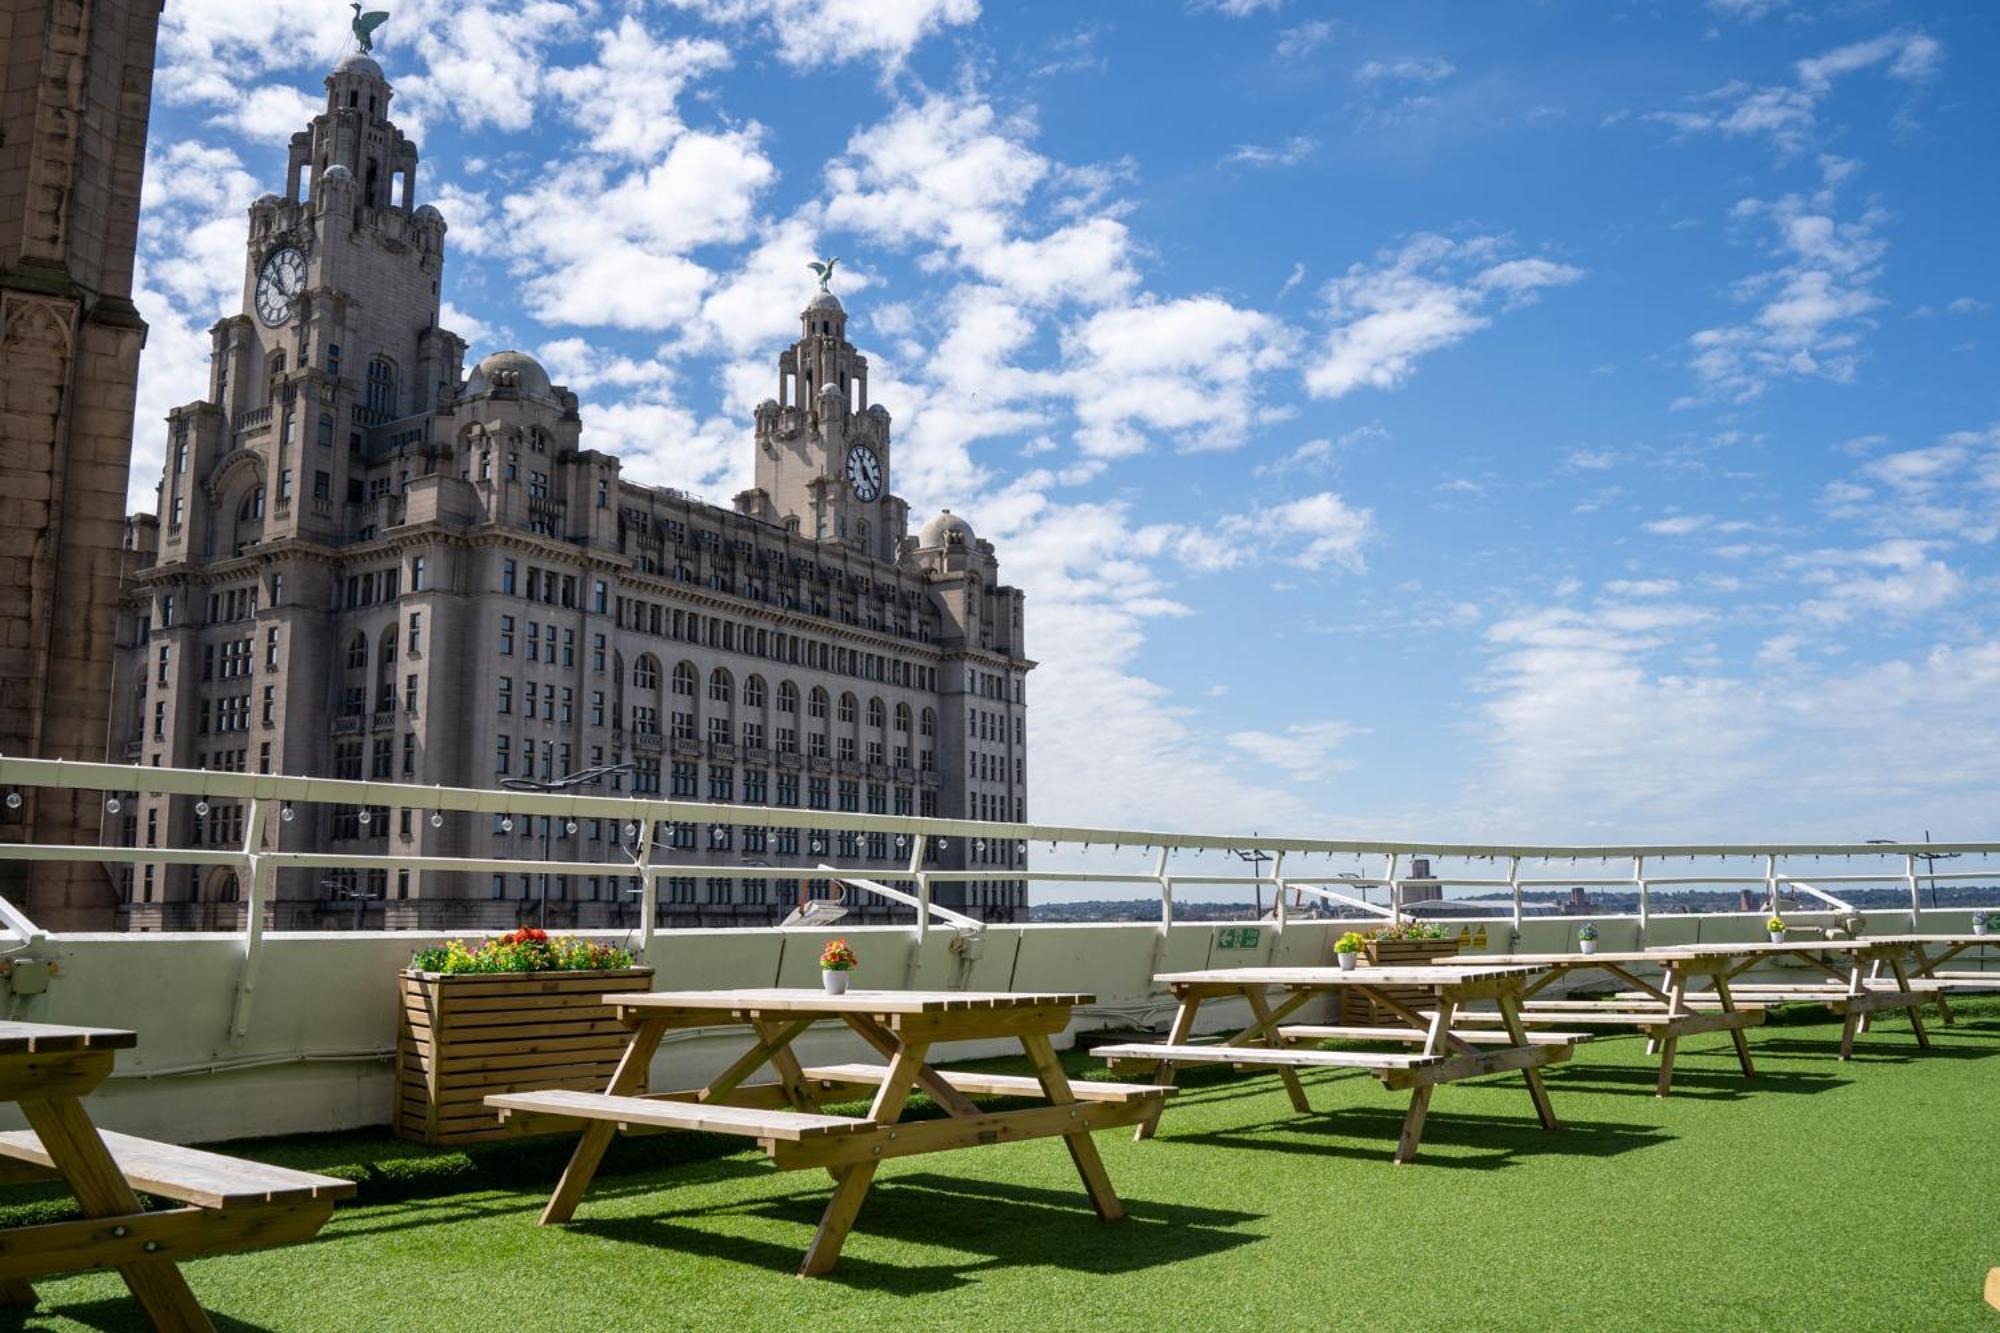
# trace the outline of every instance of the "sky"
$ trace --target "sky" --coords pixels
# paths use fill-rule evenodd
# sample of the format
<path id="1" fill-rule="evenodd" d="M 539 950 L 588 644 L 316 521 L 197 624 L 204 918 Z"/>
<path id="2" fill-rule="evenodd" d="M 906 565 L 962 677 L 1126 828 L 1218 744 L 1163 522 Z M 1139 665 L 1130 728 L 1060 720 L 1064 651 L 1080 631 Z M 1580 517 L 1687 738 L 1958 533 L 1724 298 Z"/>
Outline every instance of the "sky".
<path id="1" fill-rule="evenodd" d="M 825 255 L 894 430 L 891 485 L 920 517 L 947 506 L 968 518 L 1027 597 L 1031 821 L 1354 838 L 1578 842 L 1991 837 L 2000 767 L 2000 376 L 1995 375 L 2000 9 L 1772 0 L 1325 4 L 1296 0 L 1010 3 L 993 0 L 415 0 L 375 34 L 397 121 L 423 152 L 417 195 L 446 216 L 445 320 L 473 349 L 526 348 L 582 397 L 585 446 L 622 454 L 626 476 L 726 500 L 750 479 L 750 421 Z M 240 308 L 246 207 L 283 183 L 285 143 L 319 109 L 351 12 L 330 0 L 175 0 L 164 12 L 141 232 L 139 308 L 152 325 L 140 382 L 132 505 L 151 510 L 167 410 L 202 393 L 210 324 Z"/>

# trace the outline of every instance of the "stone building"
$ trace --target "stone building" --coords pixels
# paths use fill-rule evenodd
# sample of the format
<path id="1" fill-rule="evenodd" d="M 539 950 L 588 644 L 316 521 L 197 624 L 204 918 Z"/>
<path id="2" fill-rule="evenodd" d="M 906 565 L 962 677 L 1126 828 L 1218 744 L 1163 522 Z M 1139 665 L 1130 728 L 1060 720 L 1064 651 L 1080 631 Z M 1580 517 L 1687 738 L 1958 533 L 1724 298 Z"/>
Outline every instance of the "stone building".
<path id="1" fill-rule="evenodd" d="M 413 196 L 417 150 L 387 118 L 392 90 L 374 60 L 354 54 L 328 76 L 326 109 L 292 141 L 285 187 L 250 208 L 242 312 L 218 323 L 206 395 L 172 413 L 156 515 L 130 520 L 135 569 L 125 595 L 116 704 L 117 751 L 143 763 L 465 786 L 554 781 L 584 769 L 625 765 L 588 792 L 679 797 L 743 807 L 733 821 L 657 828 L 653 860 L 770 867 L 766 878 L 680 876 L 661 882 L 664 925 L 760 924 L 782 916 L 815 888 L 802 866 L 903 866 L 910 854 L 885 835 L 810 835 L 785 825 L 786 808 L 1025 819 L 1023 595 L 1000 583 L 993 548 L 948 511 L 909 533 L 907 505 L 894 495 L 891 417 L 867 396 L 868 363 L 846 338 L 846 311 L 829 291 L 813 294 L 749 435 L 756 483 L 728 508 L 624 479 L 618 457 L 588 448 L 576 397 L 524 352 L 495 351 L 464 371 L 465 343 L 437 325 L 447 224 Z M 275 846 L 361 855 L 467 855 L 520 861 L 504 874 L 282 870 L 276 883 L 277 925 L 476 928 L 539 918 L 545 889 L 552 925 L 617 925 L 637 920 L 627 821 L 483 818 L 386 807 L 296 808 L 270 825 Z M 138 865 L 120 889 L 133 928 L 228 927 L 240 919 L 242 890 L 227 867 Z M 241 845 L 244 811 L 137 793 L 120 803 L 120 839 L 143 846 Z M 936 900 L 994 920 L 1025 916 L 1024 846 L 995 839 L 933 849 L 936 869 L 994 868 L 992 881 L 937 886 Z M 542 876 L 541 860 L 606 862 L 604 875 Z M 858 914 L 883 916 L 879 898 L 849 894 Z"/>
<path id="2" fill-rule="evenodd" d="M 138 358 L 147 330 L 130 298 L 160 0 L 0 0 L 0 322 L 0 589 L 0 753 L 62 759 L 101 761 L 106 743 Z M 108 929 L 117 911 L 111 882 L 95 864 L 0 861 L 0 893 L 49 929 Z M 91 845 L 100 838 L 101 807 L 95 794 L 31 789 L 0 809 L 0 840 Z"/>

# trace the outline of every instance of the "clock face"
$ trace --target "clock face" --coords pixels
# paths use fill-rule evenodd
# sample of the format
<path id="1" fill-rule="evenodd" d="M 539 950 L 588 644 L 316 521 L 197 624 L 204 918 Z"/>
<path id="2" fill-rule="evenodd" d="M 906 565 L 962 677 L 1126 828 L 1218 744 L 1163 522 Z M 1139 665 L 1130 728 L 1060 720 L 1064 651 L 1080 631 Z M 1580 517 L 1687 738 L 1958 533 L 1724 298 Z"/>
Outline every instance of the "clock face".
<path id="1" fill-rule="evenodd" d="M 254 301 L 257 314 L 266 325 L 276 327 L 282 324 L 292 312 L 306 282 L 306 265 L 303 255 L 295 248 L 286 246 L 273 251 L 266 259 L 259 272 L 255 290 Z"/>
<path id="2" fill-rule="evenodd" d="M 875 453 L 867 446 L 856 444 L 849 449 L 846 462 L 846 473 L 858 500 L 871 501 L 881 493 L 882 485 L 881 465 Z"/>

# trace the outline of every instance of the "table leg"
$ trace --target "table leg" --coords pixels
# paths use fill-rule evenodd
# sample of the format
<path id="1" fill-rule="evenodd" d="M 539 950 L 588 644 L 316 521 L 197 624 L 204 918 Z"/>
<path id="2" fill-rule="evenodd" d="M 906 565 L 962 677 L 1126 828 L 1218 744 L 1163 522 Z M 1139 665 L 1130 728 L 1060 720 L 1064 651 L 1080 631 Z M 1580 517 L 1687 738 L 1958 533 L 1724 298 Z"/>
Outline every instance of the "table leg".
<path id="1" fill-rule="evenodd" d="M 1455 1008 L 1454 1002 L 1440 995 L 1436 1007 L 1428 1014 L 1419 1014 L 1399 1005 L 1392 1010 L 1427 1033 L 1421 1050 L 1423 1054 L 1441 1056 L 1448 1053 L 1450 1024 Z M 1423 1084 L 1413 1089 L 1393 1160 L 1396 1165 L 1406 1164 L 1416 1157 L 1435 1084 Z"/>
<path id="2" fill-rule="evenodd" d="M 939 1073 L 920 1063 L 914 1075 L 917 1085 L 950 1115 L 957 1117 L 975 1116 L 980 1114 L 978 1107 Z M 893 1059 L 900 1040 L 886 1028 L 864 1015 L 847 1013 L 840 1015 L 853 1030 L 872 1046 L 886 1059 Z"/>
<path id="3" fill-rule="evenodd" d="M 752 1025 L 760 1040 L 760 1045 L 769 1049 L 768 1062 L 784 1087 L 789 1102 L 796 1111 L 815 1112 L 819 1111 L 819 1099 L 805 1077 L 799 1060 L 791 1048 L 791 1043 L 810 1026 L 810 1022 L 776 1023 L 765 1020 L 753 1020 Z"/>
<path id="4" fill-rule="evenodd" d="M 37 1302 L 38 1298 L 31 1283 L 22 1279 L 0 1280 L 0 1308 L 32 1308 Z"/>
<path id="5" fill-rule="evenodd" d="M 868 1161 L 851 1164 L 840 1173 L 839 1181 L 797 1274 L 802 1278 L 822 1275 L 832 1271 L 876 1173 L 878 1162 Z M 879 1124 L 891 1124 L 898 1120 L 923 1067 L 928 1042 L 901 1044 L 890 1058 L 889 1068 L 871 1106 L 869 1118 Z"/>
<path id="6" fill-rule="evenodd" d="M 44 1100 L 24 1098 L 18 1105 L 59 1173 L 63 1176 L 86 1216 L 94 1218 L 116 1217 L 141 1212 L 138 1200 L 77 1099 L 64 1097 Z M 196 1300 L 179 1269 L 170 1261 L 152 1261 L 119 1266 L 118 1271 L 157 1330 L 213 1332 L 213 1325 Z M 9 1284 L 10 1297 L 17 1284 Z"/>
<path id="7" fill-rule="evenodd" d="M 1927 955 L 1923 945 L 1914 945 L 1912 950 L 1917 966 L 1917 973 L 1920 978 L 1934 978 L 1935 969 L 1950 957 L 1949 953 L 1937 960 L 1932 960 Z M 1936 998 L 1939 1017 L 1942 1024 L 1946 1026 L 1953 1026 L 1954 1019 L 1944 991 L 1940 988 Z"/>
<path id="8" fill-rule="evenodd" d="M 1281 1047 L 1282 1043 L 1271 1029 L 1273 1018 L 1268 1002 L 1260 992 L 1253 988 L 1246 992 L 1245 998 L 1259 1026 L 1266 1029 L 1258 1039 L 1264 1045 L 1275 1048 Z M 1294 1111 L 1308 1115 L 1312 1109 L 1295 1070 L 1281 1065 L 1278 1070 Z"/>
<path id="9" fill-rule="evenodd" d="M 1868 982 L 1880 980 L 1883 969 L 1883 959 L 1876 958 L 1869 969 Z M 1858 1032 L 1865 1034 L 1872 1029 L 1872 1013 L 1863 1013 L 1858 1024 Z M 1854 970 L 1857 974 L 1861 968 L 1858 959 Z M 1863 985 L 1860 989 L 1871 990 L 1871 986 Z M 1850 993 L 1855 988 L 1850 984 Z"/>
<path id="10" fill-rule="evenodd" d="M 1167 1039 L 1169 1045 L 1185 1044 L 1191 1034 L 1195 1018 L 1201 1002 L 1199 997 L 1191 994 L 1181 1002 Z M 1141 1141 L 1154 1138 L 1166 1098 L 1162 1098 L 1160 1107 L 1149 1117 L 1139 1123 L 1135 1130 L 1134 1141 Z M 1153 1084 L 1172 1086 L 1174 1070 L 1171 1060 L 1157 1062 L 1150 1079 Z"/>
<path id="11" fill-rule="evenodd" d="M 1920 1049 L 1928 1051 L 1931 1045 L 1922 1015 L 1922 1002 L 1910 990 L 1908 978 L 1900 960 L 1889 959 L 1889 966 L 1900 991 L 1914 1001 L 1905 1010 L 1909 1017 Z"/>
<path id="12" fill-rule="evenodd" d="M 1648 1054 L 1659 1054 L 1660 1065 L 1656 1083 L 1656 1097 L 1664 1098 L 1669 1095 L 1679 1038 L 1669 1028 L 1667 1035 L 1649 1037 L 1647 1045 Z M 1674 967 L 1670 962 L 1668 966 L 1670 974 L 1667 1003 L 1669 1022 L 1687 1012 L 1685 997 L 1691 979 L 1685 968 Z M 1719 995 L 1726 992 L 1727 980 L 1719 970 L 1712 978 Z"/>
<path id="13" fill-rule="evenodd" d="M 1742 1027 L 1730 1028 L 1733 1044 L 1739 1059 L 1741 1070 L 1745 1077 L 1755 1077 L 1756 1072 L 1750 1053 L 1746 1034 Z M 1733 1013 L 1737 1010 L 1726 980 L 1719 977 L 1715 979 L 1718 1001 L 1724 1013 Z"/>
<path id="14" fill-rule="evenodd" d="M 1522 1072 L 1540 1121 L 1545 1129 L 1558 1130 L 1562 1127 L 1555 1115 L 1539 1069 L 1529 1065 Z M 1512 994 L 1502 994 L 1496 998 L 1496 1004 L 1511 1039 L 1517 1047 L 1526 1047 L 1530 1045 L 1527 1032 L 1521 1017 L 1518 997 Z"/>
<path id="15" fill-rule="evenodd" d="M 1089 1131 L 1079 1131 L 1062 1136 L 1094 1208 L 1102 1221 L 1117 1221 L 1125 1215 Z M 1022 1034 L 1022 1044 L 1050 1103 L 1054 1105 L 1078 1105 L 1067 1077 L 1046 1033 Z"/>
<path id="16" fill-rule="evenodd" d="M 574 1153 L 540 1219 L 541 1225 L 569 1222 L 617 1131 L 614 1123 L 593 1120 L 585 1125 Z M 663 1020 L 646 1020 L 638 1026 L 609 1083 L 607 1092 L 614 1095 L 630 1095 L 645 1091 L 649 1078 L 650 1064 L 667 1028 Z"/>

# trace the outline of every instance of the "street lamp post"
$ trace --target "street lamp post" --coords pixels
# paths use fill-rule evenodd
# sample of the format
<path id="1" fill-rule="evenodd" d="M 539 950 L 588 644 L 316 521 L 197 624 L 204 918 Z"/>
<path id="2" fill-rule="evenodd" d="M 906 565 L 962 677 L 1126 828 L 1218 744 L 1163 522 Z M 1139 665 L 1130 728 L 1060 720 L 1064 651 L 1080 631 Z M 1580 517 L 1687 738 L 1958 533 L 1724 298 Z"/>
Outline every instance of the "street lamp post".
<path id="1" fill-rule="evenodd" d="M 550 793 L 586 786 L 596 786 L 606 775 L 636 769 L 635 763 L 626 762 L 617 764 L 597 766 L 565 775 L 560 778 L 538 780 L 530 777 L 506 778 L 499 785 L 508 790 Z M 543 814 L 543 858 L 544 868 L 539 877 L 539 928 L 547 929 L 548 881 L 547 864 L 550 860 L 551 838 L 549 821 L 552 817 Z"/>

